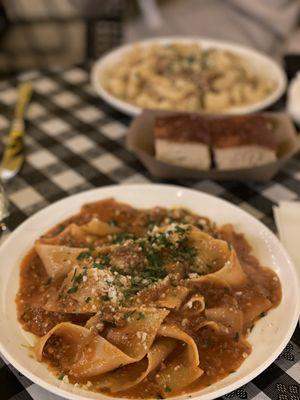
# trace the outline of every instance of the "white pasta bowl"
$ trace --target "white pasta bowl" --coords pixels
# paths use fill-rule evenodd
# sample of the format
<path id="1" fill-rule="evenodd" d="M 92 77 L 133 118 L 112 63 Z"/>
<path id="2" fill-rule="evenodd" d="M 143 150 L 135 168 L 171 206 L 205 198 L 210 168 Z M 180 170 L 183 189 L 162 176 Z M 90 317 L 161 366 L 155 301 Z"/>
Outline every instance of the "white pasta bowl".
<path id="1" fill-rule="evenodd" d="M 45 364 L 37 362 L 30 354 L 29 348 L 34 342 L 34 336 L 23 330 L 17 320 L 15 298 L 18 287 L 20 261 L 38 237 L 50 228 L 69 216 L 77 212 L 84 203 L 112 197 L 136 207 L 144 208 L 156 206 L 183 206 L 199 214 L 207 216 L 219 224 L 231 222 L 237 230 L 245 233 L 261 263 L 270 267 L 277 273 L 281 281 L 283 292 L 282 300 L 279 306 L 257 322 L 249 337 L 252 348 L 252 353 L 235 373 L 199 392 L 193 393 L 189 397 L 204 400 L 214 399 L 227 393 L 250 381 L 268 367 L 282 351 L 292 335 L 298 320 L 300 302 L 299 297 L 299 286 L 295 269 L 283 247 L 274 234 L 265 226 L 255 218 L 239 208 L 223 200 L 201 192 L 174 186 L 162 185 L 131 185 L 127 186 L 110 186 L 80 193 L 57 202 L 34 215 L 16 229 L 0 248 L 0 350 L 4 357 L 19 371 L 37 384 L 51 392 L 69 399 L 79 400 L 90 399 L 107 399 L 107 396 L 77 388 L 54 377 Z M 187 394 L 176 398 L 188 398 Z"/>
<path id="2" fill-rule="evenodd" d="M 275 82 L 277 86 L 268 96 L 254 104 L 229 108 L 221 112 L 228 114 L 245 114 L 259 111 L 264 109 L 271 105 L 279 99 L 285 91 L 287 83 L 286 75 L 283 69 L 273 60 L 269 57 L 253 49 L 236 44 L 220 41 L 196 37 L 168 37 L 164 38 L 149 39 L 138 42 L 140 46 L 150 46 L 154 44 L 187 43 L 185 44 L 198 43 L 204 49 L 215 49 L 226 50 L 241 56 L 247 60 L 254 71 L 265 76 Z M 134 43 L 119 47 L 103 56 L 95 62 L 91 72 L 91 83 L 96 93 L 104 100 L 113 107 L 122 112 L 131 116 L 137 116 L 143 109 L 120 99 L 107 91 L 104 86 L 108 71 L 113 70 L 114 66 L 121 61 L 126 53 L 132 50 L 133 46 L 138 43 Z"/>

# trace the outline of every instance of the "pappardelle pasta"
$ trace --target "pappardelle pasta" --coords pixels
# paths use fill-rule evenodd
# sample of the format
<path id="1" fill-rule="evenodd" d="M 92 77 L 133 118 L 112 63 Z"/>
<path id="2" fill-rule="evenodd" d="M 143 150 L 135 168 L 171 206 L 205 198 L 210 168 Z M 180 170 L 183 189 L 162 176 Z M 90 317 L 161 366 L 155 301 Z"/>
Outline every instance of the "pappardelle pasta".
<path id="1" fill-rule="evenodd" d="M 168 209 L 157 207 L 149 209 L 136 209 L 111 198 L 84 205 L 79 213 L 58 225 L 39 238 L 23 260 L 20 269 L 20 286 L 16 301 L 19 320 L 23 327 L 39 337 L 33 351 L 37 360 L 48 364 L 50 369 L 58 378 L 89 390 L 100 392 L 116 397 L 137 398 L 165 398 L 202 389 L 236 371 L 252 350 L 246 338 L 257 320 L 279 304 L 281 297 L 281 283 L 273 271 L 260 265 L 244 236 L 235 232 L 231 224 L 218 227 L 207 218 L 193 213 L 183 208 Z"/>
<path id="2" fill-rule="evenodd" d="M 124 54 L 121 60 L 107 70 L 101 81 L 104 87 L 112 94 L 118 98 L 142 108 L 149 108 L 168 109 L 186 111 L 220 111 L 236 107 L 254 104 L 268 97 L 276 89 L 276 85 L 265 73 L 255 71 L 249 60 L 235 53 L 220 49 L 202 49 L 198 43 L 185 44 L 181 43 L 176 43 L 167 45 L 157 44 L 143 46 L 137 45 Z"/>

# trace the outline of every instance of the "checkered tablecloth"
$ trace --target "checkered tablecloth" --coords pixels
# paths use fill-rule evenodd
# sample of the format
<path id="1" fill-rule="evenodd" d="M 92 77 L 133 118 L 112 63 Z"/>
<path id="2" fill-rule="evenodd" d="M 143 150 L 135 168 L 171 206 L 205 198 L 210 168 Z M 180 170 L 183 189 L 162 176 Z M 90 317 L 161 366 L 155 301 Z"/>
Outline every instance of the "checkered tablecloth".
<path id="1" fill-rule="evenodd" d="M 11 214 L 7 222 L 9 230 L 7 234 L 33 213 L 59 199 L 86 189 L 116 183 L 122 184 L 156 182 L 149 174 L 133 154 L 126 150 L 125 141 L 125 133 L 130 119 L 111 108 L 94 95 L 89 83 L 89 76 L 86 69 L 77 67 L 62 71 L 31 72 L 0 84 L 0 131 L 2 135 L 8 130 L 16 97 L 17 81 L 31 79 L 34 85 L 34 95 L 27 116 L 26 153 L 26 162 L 20 174 L 5 186 L 11 205 Z M 225 199 L 241 207 L 262 221 L 273 230 L 275 230 L 272 214 L 272 207 L 278 200 L 292 200 L 300 197 L 300 154 L 288 162 L 285 168 L 270 182 L 263 184 L 229 182 L 225 183 L 218 183 L 206 180 L 197 182 L 183 181 L 171 182 L 207 192 Z M 264 372 L 247 385 L 223 397 L 223 399 L 300 400 L 300 331 L 298 327 L 292 339 L 278 359 Z M 0 357 L 0 400 L 60 400 L 57 396 L 52 395 L 27 379 Z"/>

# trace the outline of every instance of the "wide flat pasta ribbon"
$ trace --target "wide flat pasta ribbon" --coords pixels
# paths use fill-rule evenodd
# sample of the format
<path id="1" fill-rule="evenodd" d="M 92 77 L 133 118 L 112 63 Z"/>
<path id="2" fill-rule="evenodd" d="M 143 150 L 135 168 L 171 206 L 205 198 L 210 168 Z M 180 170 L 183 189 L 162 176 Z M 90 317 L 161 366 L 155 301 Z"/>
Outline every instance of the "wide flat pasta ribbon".
<path id="1" fill-rule="evenodd" d="M 140 361 L 145 357 L 152 345 L 155 339 L 160 326 L 168 313 L 167 310 L 150 309 L 146 310 L 143 309 L 144 318 L 140 320 L 134 320 L 120 328 L 113 328 L 109 329 L 105 337 L 96 335 L 89 329 L 70 323 L 62 323 L 57 325 L 41 338 L 37 344 L 35 350 L 38 360 L 41 361 L 43 357 L 43 353 L 46 343 L 53 335 L 60 338 L 63 342 L 67 351 L 66 358 L 69 362 L 65 362 L 62 356 L 58 360 L 69 375 L 79 378 L 88 378 L 114 370 L 120 366 Z"/>
<path id="2" fill-rule="evenodd" d="M 241 307 L 243 312 L 244 318 L 244 327 L 245 329 L 250 328 L 253 323 L 259 318 L 264 315 L 265 312 L 272 308 L 272 302 L 267 298 L 263 295 L 259 293 L 257 293 L 255 297 L 251 299 L 251 302 L 244 303 Z"/>
<path id="3" fill-rule="evenodd" d="M 213 273 L 208 275 L 213 276 L 222 279 L 232 287 L 237 287 L 241 286 L 245 284 L 247 279 L 246 275 L 243 270 L 241 266 L 236 253 L 234 249 L 232 248 L 231 250 L 230 257 L 223 267 L 219 270 Z"/>
<path id="4" fill-rule="evenodd" d="M 125 275 L 116 277 L 113 271 L 108 267 L 118 268 L 120 264 L 124 265 L 124 258 L 136 249 L 126 246 L 113 245 L 98 247 L 94 250 L 97 258 L 79 257 L 81 253 L 85 253 L 89 256 L 89 249 L 82 249 L 60 246 L 38 244 L 36 247 L 47 270 L 55 271 L 56 276 L 65 276 L 57 293 L 51 296 L 43 307 L 48 311 L 72 313 L 95 313 L 103 303 L 103 298 L 108 298 L 112 303 L 123 300 L 123 292 L 130 287 L 131 283 L 130 278 Z M 109 253 L 110 255 L 109 261 L 103 262 Z M 111 284 L 117 279 L 117 285 Z"/>
<path id="5" fill-rule="evenodd" d="M 102 297 L 108 295 L 109 286 L 108 282 L 113 279 L 113 275 L 111 271 L 107 269 L 87 268 L 77 261 L 76 267 L 70 271 L 63 281 L 60 288 L 54 295 L 50 296 L 43 308 L 49 311 L 84 314 L 85 313 L 96 313 L 100 308 L 103 303 Z M 85 282 L 75 283 L 76 277 L 80 277 Z M 116 297 L 116 291 L 111 293 Z M 87 303 L 86 299 L 90 299 Z"/>
<path id="6" fill-rule="evenodd" d="M 149 308 L 141 308 L 139 311 L 143 314 L 143 318 L 134 318 L 123 327 L 113 327 L 109 329 L 105 336 L 108 341 L 117 347 L 129 356 L 136 360 L 142 359 L 152 345 L 160 326 L 167 315 L 168 315 L 169 311 L 163 309 Z"/>
<path id="7" fill-rule="evenodd" d="M 121 229 L 115 226 L 109 224 L 100 220 L 97 218 L 93 218 L 86 224 L 80 226 L 80 229 L 86 233 L 89 234 L 97 236 L 104 236 L 113 234 L 121 232 Z"/>
<path id="8" fill-rule="evenodd" d="M 197 253 L 195 262 L 195 266 L 193 266 L 193 270 L 201 274 L 206 274 L 210 272 L 214 272 L 220 269 L 225 264 L 228 259 L 230 255 L 230 250 L 228 245 L 225 241 L 218 239 L 214 238 L 208 234 L 198 229 L 193 227 L 189 233 L 189 241 L 192 246 L 197 249 Z"/>
<path id="9" fill-rule="evenodd" d="M 99 380 L 96 384 L 97 388 L 102 389 L 109 389 L 112 393 L 126 390 L 140 383 L 154 370 L 159 366 L 174 349 L 178 341 L 170 338 L 157 338 L 144 359 L 138 362 L 125 366 L 103 376 Z"/>
<path id="10" fill-rule="evenodd" d="M 197 282 L 206 281 L 211 278 L 213 279 L 217 279 L 224 282 L 228 285 L 233 288 L 242 286 L 247 282 L 247 277 L 241 266 L 236 253 L 232 247 L 229 257 L 221 268 L 215 272 L 204 275 L 191 278 L 189 281 L 193 282 Z"/>
<path id="11" fill-rule="evenodd" d="M 197 347 L 192 337 L 177 327 L 172 325 L 162 325 L 158 331 L 158 335 L 175 339 L 185 344 L 181 352 L 169 361 L 164 369 L 160 370 L 156 376 L 155 379 L 159 386 L 164 397 L 172 396 L 177 390 L 185 387 L 200 377 L 204 371 L 199 366 L 199 356 Z"/>
<path id="12" fill-rule="evenodd" d="M 80 226 L 79 226 L 74 223 L 73 222 L 55 236 L 48 237 L 46 236 L 39 239 L 38 242 L 42 244 L 57 245 L 64 245 L 72 247 L 77 247 L 77 244 L 81 245 L 85 244 L 88 245 L 86 233 L 82 230 Z"/>
<path id="13" fill-rule="evenodd" d="M 64 246 L 47 244 L 36 242 L 35 249 L 42 261 L 47 273 L 52 279 L 56 279 L 65 275 L 73 268 L 74 264 L 78 263 L 77 258 L 79 254 L 89 249 L 85 248 L 76 248 Z"/>
<path id="14" fill-rule="evenodd" d="M 61 365 L 63 369 L 69 369 L 78 357 L 79 352 L 83 345 L 87 343 L 87 341 L 92 340 L 93 335 L 91 331 L 78 325 L 68 322 L 63 322 L 58 324 L 54 327 L 46 334 L 39 339 L 34 349 L 35 354 L 38 361 L 43 361 L 43 353 L 45 346 L 49 339 L 53 336 L 61 338 L 62 342 L 68 345 L 67 351 L 65 353 L 65 357 L 61 357 Z M 60 345 L 60 350 L 62 347 Z"/>
<path id="15" fill-rule="evenodd" d="M 159 307 L 163 307 L 169 309 L 179 309 L 182 303 L 186 297 L 190 290 L 186 287 L 182 286 L 178 286 L 176 287 L 171 287 L 166 289 L 159 298 L 156 302 L 156 303 Z"/>
<path id="16" fill-rule="evenodd" d="M 49 244 L 55 244 L 67 242 L 84 243 L 88 244 L 88 239 L 93 238 L 102 237 L 108 235 L 120 232 L 120 228 L 114 226 L 102 221 L 97 218 L 92 218 L 90 221 L 83 225 L 79 225 L 72 223 L 56 235 L 51 237 L 44 237 L 39 240 L 40 243 Z"/>
<path id="17" fill-rule="evenodd" d="M 235 333 L 241 334 L 243 327 L 243 314 L 241 310 L 231 307 L 214 307 L 216 308 L 205 309 L 205 316 L 209 321 L 213 321 L 220 324 L 226 328 L 225 332 L 229 334 L 237 334 Z"/>

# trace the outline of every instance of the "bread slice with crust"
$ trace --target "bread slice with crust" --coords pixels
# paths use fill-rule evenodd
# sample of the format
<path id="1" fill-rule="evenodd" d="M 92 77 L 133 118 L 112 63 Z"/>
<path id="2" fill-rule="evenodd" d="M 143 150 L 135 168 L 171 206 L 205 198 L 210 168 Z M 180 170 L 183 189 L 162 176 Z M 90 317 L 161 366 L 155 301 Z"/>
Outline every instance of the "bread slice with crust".
<path id="1" fill-rule="evenodd" d="M 161 117 L 156 118 L 154 131 L 155 139 L 155 148 L 156 158 L 161 161 L 171 164 L 187 168 L 203 170 L 209 170 L 211 163 L 211 159 L 209 145 L 210 138 L 208 129 L 207 120 L 191 114 L 178 114 L 174 115 Z"/>
<path id="2" fill-rule="evenodd" d="M 234 116 L 226 116 L 218 117 L 183 113 L 166 116 L 156 117 L 154 130 L 156 158 L 161 161 L 182 167 L 203 170 L 208 170 L 214 162 L 214 167 L 220 170 L 229 170 L 247 168 L 263 165 L 276 160 L 277 145 L 274 136 L 275 122 L 271 117 L 260 115 Z M 213 154 L 213 163 L 210 155 Z"/>
<path id="3" fill-rule="evenodd" d="M 222 170 L 239 169 L 260 166 L 276 160 L 276 150 L 277 146 L 273 132 L 275 127 L 272 119 L 268 117 L 256 115 L 251 115 L 247 116 L 243 116 L 225 117 L 221 119 L 212 120 L 210 129 L 211 137 L 211 142 L 216 168 Z"/>

